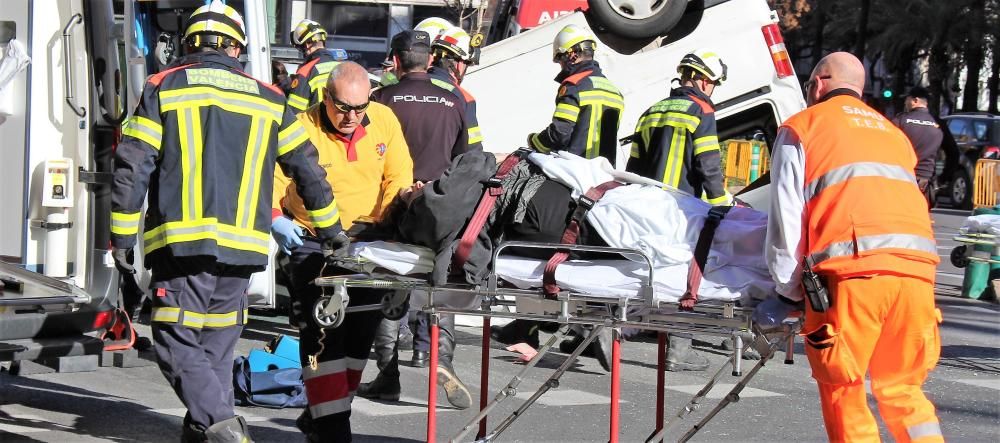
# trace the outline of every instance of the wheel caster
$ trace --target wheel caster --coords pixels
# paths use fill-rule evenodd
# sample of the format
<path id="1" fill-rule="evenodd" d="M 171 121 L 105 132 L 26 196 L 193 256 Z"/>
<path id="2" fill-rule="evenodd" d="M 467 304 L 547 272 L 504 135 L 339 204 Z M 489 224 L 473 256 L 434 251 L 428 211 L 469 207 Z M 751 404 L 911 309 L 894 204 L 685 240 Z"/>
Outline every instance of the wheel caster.
<path id="1" fill-rule="evenodd" d="M 963 268 L 967 266 L 970 261 L 967 255 L 968 245 L 961 245 L 956 247 L 951 251 L 950 256 L 950 261 L 952 265 L 958 268 Z"/>
<path id="2" fill-rule="evenodd" d="M 408 293 L 399 294 L 397 291 L 383 296 L 381 310 L 385 318 L 392 321 L 400 320 L 405 316 L 408 310 Z"/>
<path id="3" fill-rule="evenodd" d="M 335 328 L 340 326 L 343 322 L 346 315 L 346 309 L 350 300 L 346 288 L 346 283 L 340 282 L 334 285 L 333 294 L 329 296 L 323 296 L 314 304 L 313 311 L 313 318 L 321 328 Z"/>

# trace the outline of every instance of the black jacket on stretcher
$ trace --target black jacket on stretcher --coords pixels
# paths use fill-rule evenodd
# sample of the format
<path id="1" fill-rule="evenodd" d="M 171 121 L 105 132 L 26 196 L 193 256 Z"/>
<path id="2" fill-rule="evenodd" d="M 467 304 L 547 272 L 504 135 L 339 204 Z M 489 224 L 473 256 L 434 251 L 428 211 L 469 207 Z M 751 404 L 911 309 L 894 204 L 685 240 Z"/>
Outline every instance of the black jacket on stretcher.
<path id="1" fill-rule="evenodd" d="M 634 134 L 631 155 L 626 167 L 627 171 L 660 181 L 672 187 L 701 198 L 704 192 L 707 202 L 714 204 L 724 204 L 728 200 L 724 187 L 719 144 L 716 127 L 715 110 L 710 98 L 696 88 L 685 86 L 671 90 L 670 96 L 652 106 L 640 117 Z"/>
<path id="2" fill-rule="evenodd" d="M 540 152 L 567 151 L 585 158 L 605 157 L 614 165 L 617 155 L 617 133 L 624 107 L 624 101 L 621 93 L 603 74 L 598 63 L 592 60 L 573 65 L 570 70 L 561 73 L 555 79 L 560 85 L 555 101 L 556 105 L 551 124 L 539 133 L 529 135 L 528 140 L 530 147 Z"/>
<path id="3" fill-rule="evenodd" d="M 133 248 L 140 225 L 140 213 L 148 191 L 148 208 L 145 215 L 143 240 L 147 267 L 159 257 L 209 256 L 224 264 L 264 269 L 269 251 L 272 189 L 275 161 L 294 179 L 321 237 L 331 238 L 340 231 L 339 215 L 324 170 L 318 166 L 318 155 L 305 130 L 288 108 L 282 92 L 243 73 L 237 60 L 215 51 L 188 55 L 173 67 L 149 78 L 133 116 L 123 124 L 122 139 L 115 152 L 112 198 L 112 244 L 117 248 Z"/>

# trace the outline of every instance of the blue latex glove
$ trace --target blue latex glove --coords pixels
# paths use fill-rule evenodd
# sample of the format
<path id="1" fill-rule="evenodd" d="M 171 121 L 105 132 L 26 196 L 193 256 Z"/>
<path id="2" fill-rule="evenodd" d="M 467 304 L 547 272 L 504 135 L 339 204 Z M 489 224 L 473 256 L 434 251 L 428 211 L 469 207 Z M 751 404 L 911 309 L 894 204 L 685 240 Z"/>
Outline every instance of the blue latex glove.
<path id="1" fill-rule="evenodd" d="M 773 327 L 781 324 L 794 311 L 798 309 L 796 305 L 783 301 L 777 296 L 772 296 L 756 306 L 753 315 L 753 320 L 762 327 Z"/>
<path id="2" fill-rule="evenodd" d="M 289 218 L 284 216 L 280 216 L 272 220 L 271 231 L 272 235 L 282 251 L 288 254 L 293 250 L 303 245 L 302 239 L 303 231 L 301 227 Z"/>

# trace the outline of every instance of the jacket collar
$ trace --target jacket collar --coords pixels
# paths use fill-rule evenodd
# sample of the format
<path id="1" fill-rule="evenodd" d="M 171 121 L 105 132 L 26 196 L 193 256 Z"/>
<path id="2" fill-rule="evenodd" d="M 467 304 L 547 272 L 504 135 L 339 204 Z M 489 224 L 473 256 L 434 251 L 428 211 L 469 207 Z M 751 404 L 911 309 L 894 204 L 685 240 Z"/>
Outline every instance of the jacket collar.
<path id="1" fill-rule="evenodd" d="M 861 96 L 856 92 L 852 90 L 845 88 L 838 88 L 830 91 L 819 100 L 819 103 L 821 103 L 838 96 L 851 96 L 855 98 L 860 100 Z"/>
<path id="2" fill-rule="evenodd" d="M 556 76 L 555 81 L 558 83 L 562 83 L 566 78 L 585 71 L 592 71 L 591 75 L 596 75 L 603 76 L 600 66 L 596 60 L 588 60 L 576 64 L 569 67 L 569 69 L 562 71 Z"/>
<path id="3" fill-rule="evenodd" d="M 219 64 L 231 69 L 243 71 L 243 67 L 239 60 L 224 54 L 217 51 L 208 51 L 189 54 L 179 59 L 172 65 L 176 66 L 192 64 Z"/>
<path id="4" fill-rule="evenodd" d="M 714 104 L 709 96 L 696 87 L 690 86 L 680 86 L 670 91 L 672 96 L 678 96 L 682 95 L 692 97 L 702 102 L 710 104 L 714 111 Z"/>

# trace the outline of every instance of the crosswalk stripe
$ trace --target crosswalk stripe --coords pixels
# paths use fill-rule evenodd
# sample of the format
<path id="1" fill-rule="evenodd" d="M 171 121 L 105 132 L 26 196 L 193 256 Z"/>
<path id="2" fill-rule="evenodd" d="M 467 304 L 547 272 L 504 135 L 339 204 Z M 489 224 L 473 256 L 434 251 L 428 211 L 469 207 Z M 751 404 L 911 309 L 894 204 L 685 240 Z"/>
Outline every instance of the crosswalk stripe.
<path id="1" fill-rule="evenodd" d="M 785 396 L 785 394 L 747 387 L 739 394 L 741 398 L 768 397 L 774 397 Z M 721 383 L 715 385 L 707 395 L 706 398 L 713 399 L 722 399 L 736 384 L 727 384 Z M 705 385 L 687 385 L 671 386 L 667 385 L 666 389 L 674 390 L 693 395 L 699 392 Z"/>
<path id="2" fill-rule="evenodd" d="M 573 389 L 554 389 L 547 392 L 536 400 L 538 404 L 553 406 L 596 405 L 606 405 L 610 404 L 610 397 L 606 396 Z M 526 400 L 535 392 L 526 390 L 517 392 L 516 397 L 521 400 Z M 627 403 L 627 401 L 622 400 L 621 403 Z"/>
<path id="3" fill-rule="evenodd" d="M 183 408 L 166 408 L 162 409 L 150 409 L 145 412 L 163 415 L 182 418 L 187 414 L 187 409 Z M 255 416 L 250 414 L 237 412 L 238 414 L 244 417 L 247 422 L 262 422 L 269 420 L 265 417 Z"/>
<path id="4" fill-rule="evenodd" d="M 1000 390 L 1000 379 L 956 379 L 955 382 L 966 384 L 974 386 L 987 388 L 996 390 Z"/>
<path id="5" fill-rule="evenodd" d="M 367 416 L 378 417 L 411 414 L 426 414 L 427 410 L 427 399 L 407 396 L 402 396 L 398 402 L 387 402 L 375 401 L 359 397 L 355 397 L 351 405 L 352 413 L 359 413 Z M 442 401 L 438 403 L 436 413 L 460 411 L 459 410 L 447 404 L 442 391 L 438 397 Z"/>
<path id="6" fill-rule="evenodd" d="M 13 414 L 8 417 L 22 424 L 17 425 L 11 424 L 0 424 L 0 433 L 23 434 L 36 433 L 57 430 L 52 428 L 62 428 L 66 431 L 73 431 L 72 427 L 62 425 L 57 423 L 53 423 L 42 417 L 28 414 Z M 24 424 L 32 422 L 38 423 L 41 427 L 25 426 Z"/>

